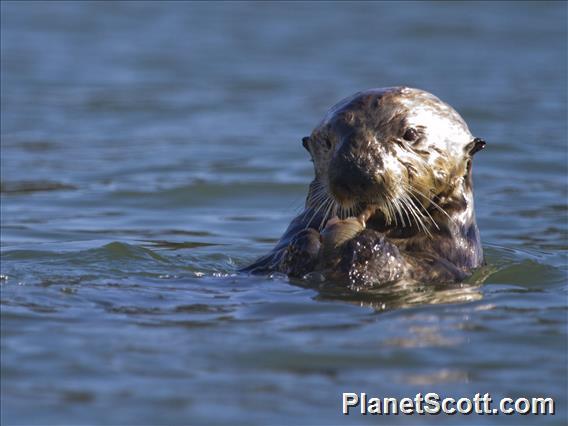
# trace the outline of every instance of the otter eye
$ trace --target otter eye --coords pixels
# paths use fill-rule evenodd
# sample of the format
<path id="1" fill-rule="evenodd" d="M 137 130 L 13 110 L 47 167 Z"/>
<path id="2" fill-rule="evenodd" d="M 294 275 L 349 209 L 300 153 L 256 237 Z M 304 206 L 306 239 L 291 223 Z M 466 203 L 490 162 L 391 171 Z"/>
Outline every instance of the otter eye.
<path id="1" fill-rule="evenodd" d="M 331 141 L 328 139 L 324 139 L 323 142 L 324 147 L 328 150 L 331 149 L 332 145 Z"/>
<path id="2" fill-rule="evenodd" d="M 416 141 L 418 138 L 418 132 L 413 128 L 408 128 L 405 132 L 403 136 L 403 139 L 410 142 Z"/>

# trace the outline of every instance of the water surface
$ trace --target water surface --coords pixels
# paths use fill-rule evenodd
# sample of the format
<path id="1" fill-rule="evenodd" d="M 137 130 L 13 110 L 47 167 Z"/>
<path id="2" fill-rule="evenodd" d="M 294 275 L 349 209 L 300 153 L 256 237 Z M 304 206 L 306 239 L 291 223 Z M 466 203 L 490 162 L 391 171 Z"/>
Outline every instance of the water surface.
<path id="1" fill-rule="evenodd" d="M 566 424 L 567 384 L 567 115 L 567 16 L 565 3 L 194 3 L 62 3 L 2 2 L 1 9 L 1 408 L 2 424 L 332 424 L 375 423 Z M 234 270 L 269 250 L 301 207 L 313 170 L 301 142 L 332 104 L 360 89 L 401 84 L 427 89 L 453 105 L 468 121 L 473 134 L 488 140 L 488 148 L 475 157 L 474 172 L 478 221 L 489 265 L 476 276 L 483 284 L 387 289 L 364 295 L 310 288 L 282 277 L 250 277 L 236 274 Z M 494 397 L 554 396 L 558 411 L 555 417 L 390 417 L 385 419 L 340 415 L 340 392 L 366 392 L 371 395 L 404 397 L 432 391 L 455 398 L 488 392 Z"/>

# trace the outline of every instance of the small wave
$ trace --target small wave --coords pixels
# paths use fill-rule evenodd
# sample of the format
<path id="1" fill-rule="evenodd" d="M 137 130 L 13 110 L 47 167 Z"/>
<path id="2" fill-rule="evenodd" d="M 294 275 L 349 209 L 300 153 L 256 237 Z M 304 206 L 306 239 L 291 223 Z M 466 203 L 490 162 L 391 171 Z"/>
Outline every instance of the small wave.
<path id="1" fill-rule="evenodd" d="M 109 259 L 110 260 L 124 260 L 128 259 L 135 260 L 141 260 L 150 258 L 154 260 L 166 263 L 170 263 L 168 259 L 160 255 L 145 247 L 133 245 L 121 242 L 112 242 L 103 246 L 103 247 L 87 250 L 85 254 L 93 255 L 97 257 L 101 256 Z"/>
<path id="2" fill-rule="evenodd" d="M 151 260 L 163 263 L 171 263 L 166 257 L 161 256 L 147 248 L 120 242 L 112 242 L 100 247 L 85 250 L 62 252 L 43 250 L 7 250 L 2 252 L 2 258 L 5 260 L 12 260 L 50 261 L 63 262 L 68 265 L 76 265 L 88 263 L 94 265 L 103 262 L 110 262 L 130 260 Z"/>
<path id="3" fill-rule="evenodd" d="M 16 194 L 62 190 L 77 190 L 76 186 L 69 184 L 53 181 L 15 181 L 11 182 L 0 182 L 0 193 L 7 194 Z"/>

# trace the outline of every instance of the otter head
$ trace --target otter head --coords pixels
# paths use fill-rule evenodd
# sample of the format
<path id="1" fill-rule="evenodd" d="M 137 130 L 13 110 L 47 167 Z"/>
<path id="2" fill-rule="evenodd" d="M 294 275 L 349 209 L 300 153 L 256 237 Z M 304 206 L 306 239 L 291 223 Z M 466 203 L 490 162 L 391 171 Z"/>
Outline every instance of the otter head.
<path id="1" fill-rule="evenodd" d="M 328 203 L 335 214 L 345 216 L 356 214 L 363 209 L 371 207 L 376 210 L 371 222 L 382 230 L 406 229 L 429 233 L 448 217 L 448 208 L 473 202 L 463 195 L 471 192 L 471 156 L 484 147 L 485 142 L 472 136 L 465 122 L 454 109 L 428 92 L 405 87 L 366 90 L 355 94 L 332 107 L 310 136 L 303 139 L 304 146 L 310 153 L 314 162 L 315 176 L 307 202 L 309 207 L 318 208 L 318 204 Z"/>

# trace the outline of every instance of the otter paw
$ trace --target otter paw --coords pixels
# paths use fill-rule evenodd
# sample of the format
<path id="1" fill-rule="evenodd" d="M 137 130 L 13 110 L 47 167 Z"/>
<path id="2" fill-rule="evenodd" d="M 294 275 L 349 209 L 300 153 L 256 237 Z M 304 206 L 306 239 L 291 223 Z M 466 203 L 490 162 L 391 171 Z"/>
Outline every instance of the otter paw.
<path id="1" fill-rule="evenodd" d="M 376 231 L 367 229 L 345 244 L 342 249 L 342 259 L 338 268 L 341 272 L 344 280 L 347 280 L 350 288 L 356 289 L 383 284 L 401 279 L 404 271 L 403 263 L 404 261 L 397 247 L 385 239 L 384 235 Z"/>
<path id="2" fill-rule="evenodd" d="M 321 245 L 320 234 L 315 230 L 310 228 L 301 231 L 293 237 L 292 241 L 286 249 L 281 262 L 280 268 L 281 272 L 293 277 L 301 277 L 314 270 L 317 264 Z"/>

